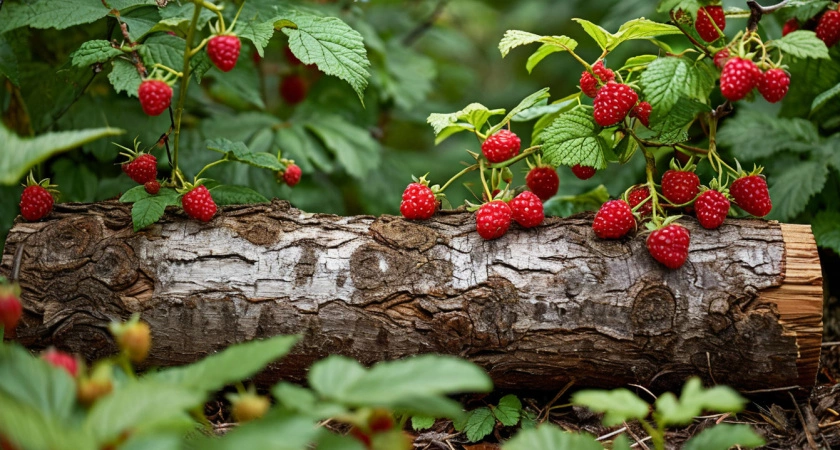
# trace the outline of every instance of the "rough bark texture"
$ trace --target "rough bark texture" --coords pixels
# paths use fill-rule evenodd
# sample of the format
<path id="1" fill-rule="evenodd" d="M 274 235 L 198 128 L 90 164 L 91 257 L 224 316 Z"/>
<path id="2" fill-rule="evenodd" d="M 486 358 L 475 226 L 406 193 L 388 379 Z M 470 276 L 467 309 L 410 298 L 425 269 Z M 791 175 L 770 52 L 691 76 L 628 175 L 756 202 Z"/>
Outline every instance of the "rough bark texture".
<path id="1" fill-rule="evenodd" d="M 462 356 L 484 366 L 500 388 L 555 390 L 574 378 L 577 386 L 616 387 L 632 382 L 656 389 L 674 389 L 691 374 L 746 390 L 775 389 L 798 385 L 804 393 L 814 384 L 819 356 L 822 299 L 820 267 L 810 228 L 755 220 L 729 220 L 718 231 L 703 230 L 691 219 L 680 220 L 692 233 L 690 260 L 679 270 L 666 270 L 647 254 L 643 234 L 616 242 L 594 238 L 590 215 L 550 220 L 532 231 L 515 227 L 502 239 L 487 242 L 475 234 L 473 215 L 466 213 L 441 214 L 431 221 L 409 222 L 396 217 L 342 217 L 304 213 L 278 201 L 264 205 L 230 207 L 206 225 L 190 220 L 173 210 L 160 222 L 138 233 L 132 231 L 129 206 L 113 202 L 59 205 L 46 222 L 17 222 L 6 242 L 0 273 L 10 275 L 18 264 L 26 314 L 16 338 L 33 349 L 53 345 L 96 358 L 116 351 L 105 325 L 139 311 L 152 328 L 154 343 L 149 366 L 189 363 L 233 343 L 278 334 L 301 333 L 305 337 L 290 356 L 269 368 L 263 379 L 302 378 L 308 365 L 328 354 L 341 353 L 368 363 L 431 351 Z"/>

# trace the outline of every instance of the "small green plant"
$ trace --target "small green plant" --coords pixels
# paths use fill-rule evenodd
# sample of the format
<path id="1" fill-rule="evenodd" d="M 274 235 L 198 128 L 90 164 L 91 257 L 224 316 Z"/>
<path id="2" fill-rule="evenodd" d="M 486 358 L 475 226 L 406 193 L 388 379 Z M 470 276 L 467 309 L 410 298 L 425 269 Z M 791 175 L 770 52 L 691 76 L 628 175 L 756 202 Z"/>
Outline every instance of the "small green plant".
<path id="1" fill-rule="evenodd" d="M 531 414 L 522 408 L 522 404 L 517 396 L 511 394 L 502 397 L 496 405 L 490 405 L 474 409 L 462 417 L 462 419 L 453 421 L 453 425 L 457 431 L 464 433 L 470 442 L 478 442 L 491 434 L 498 425 L 512 427 L 518 424 L 533 424 L 533 418 Z M 413 416 L 412 425 L 415 430 L 429 429 L 434 423 L 434 418 L 427 416 Z"/>

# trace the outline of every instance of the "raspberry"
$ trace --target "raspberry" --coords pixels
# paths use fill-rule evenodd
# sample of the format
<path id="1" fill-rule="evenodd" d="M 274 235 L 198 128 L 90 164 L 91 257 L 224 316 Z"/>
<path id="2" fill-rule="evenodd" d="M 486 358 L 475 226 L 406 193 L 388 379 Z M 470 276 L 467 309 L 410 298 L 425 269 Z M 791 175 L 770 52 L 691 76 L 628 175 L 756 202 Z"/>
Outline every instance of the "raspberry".
<path id="1" fill-rule="evenodd" d="M 815 31 L 818 38 L 824 41 L 827 47 L 831 47 L 840 42 L 840 11 L 834 10 L 826 11 L 820 19 Z"/>
<path id="2" fill-rule="evenodd" d="M 155 195 L 159 192 L 160 188 L 160 183 L 156 180 L 152 180 L 145 183 L 144 186 L 146 192 L 151 195 Z"/>
<path id="3" fill-rule="evenodd" d="M 599 61 L 592 66 L 592 70 L 595 74 L 603 83 L 607 83 L 615 80 L 615 75 L 612 70 L 607 68 L 603 65 L 603 61 Z"/>
<path id="4" fill-rule="evenodd" d="M 234 35 L 218 35 L 211 38 L 207 43 L 207 53 L 213 63 L 223 72 L 228 72 L 234 68 L 236 64 L 241 48 L 241 43 L 238 37 Z"/>
<path id="5" fill-rule="evenodd" d="M 286 168 L 283 174 L 283 180 L 288 186 L 292 187 L 299 183 L 302 173 L 301 169 L 298 165 L 294 164 L 289 164 Z"/>
<path id="6" fill-rule="evenodd" d="M 769 103 L 775 103 L 783 99 L 787 92 L 790 84 L 790 77 L 783 69 L 770 69 L 763 74 L 758 83 L 758 91 Z"/>
<path id="7" fill-rule="evenodd" d="M 306 99 L 308 91 L 308 86 L 304 78 L 299 75 L 289 75 L 282 79 L 279 86 L 279 92 L 284 101 L 292 105 L 298 104 Z"/>
<path id="8" fill-rule="evenodd" d="M 580 82 L 580 86 L 585 95 L 593 98 L 597 95 L 599 80 L 604 83 L 616 80 L 614 72 L 603 65 L 603 61 L 597 61 L 592 67 L 592 71 L 595 75 L 585 70 L 581 75 Z"/>
<path id="9" fill-rule="evenodd" d="M 403 193 L 400 208 L 400 212 L 406 219 L 413 220 L 426 220 L 432 217 L 436 210 L 437 204 L 435 196 L 432 190 L 426 184 L 416 182 L 408 185 Z"/>
<path id="10" fill-rule="evenodd" d="M 557 193 L 559 186 L 559 177 L 554 167 L 550 166 L 538 166 L 531 169 L 525 177 L 527 187 L 543 201 L 547 200 L 552 197 Z"/>
<path id="11" fill-rule="evenodd" d="M 638 100 L 638 95 L 632 88 L 627 85 L 613 82 L 609 82 L 599 90 L 594 101 L 594 117 L 596 122 L 603 127 L 607 127 L 612 126 L 621 122 L 634 106 Z"/>
<path id="12" fill-rule="evenodd" d="M 712 42 L 721 37 L 721 33 L 725 28 L 726 24 L 725 15 L 722 6 L 717 5 L 698 8 L 695 24 L 695 29 L 703 40 L 707 42 Z"/>
<path id="13" fill-rule="evenodd" d="M 768 214 L 772 210 L 772 205 L 766 181 L 761 175 L 750 175 L 738 179 L 733 182 L 730 188 L 730 193 L 736 204 L 745 211 L 750 214 L 758 217 L 762 217 Z"/>
<path id="14" fill-rule="evenodd" d="M 232 405 L 231 411 L 235 419 L 240 422 L 248 422 L 263 417 L 270 407 L 270 401 L 267 397 L 251 393 L 245 393 L 231 397 Z"/>
<path id="15" fill-rule="evenodd" d="M 47 189 L 40 185 L 29 185 L 23 190 L 19 206 L 21 214 L 27 221 L 36 221 L 42 219 L 50 213 L 53 207 L 54 199 L 52 195 Z"/>
<path id="16" fill-rule="evenodd" d="M 675 205 L 679 205 L 688 203 L 695 199 L 699 192 L 700 180 L 698 176 L 693 172 L 687 171 L 669 170 L 664 173 L 661 181 L 662 195 L 670 202 Z"/>
<path id="17" fill-rule="evenodd" d="M 504 235 L 511 224 L 512 215 L 512 211 L 509 205 L 501 200 L 496 200 L 483 204 L 476 213 L 476 227 L 479 235 L 486 240 L 490 240 L 498 238 Z"/>
<path id="18" fill-rule="evenodd" d="M 294 54 L 289 46 L 288 45 L 284 47 L 284 55 L 288 63 L 292 66 L 298 66 L 302 64 L 302 63 Z"/>
<path id="19" fill-rule="evenodd" d="M 481 145 L 482 152 L 489 162 L 494 163 L 498 163 L 506 161 L 519 153 L 521 142 L 517 135 L 506 129 L 502 129 L 485 140 Z"/>
<path id="20" fill-rule="evenodd" d="M 614 200 L 604 203 L 596 214 L 592 226 L 596 236 L 602 239 L 617 239 L 623 237 L 635 227 L 636 222 L 631 209 L 627 202 L 620 200 Z"/>
<path id="21" fill-rule="evenodd" d="M 582 180 L 586 180 L 590 178 L 595 175 L 596 171 L 594 167 L 587 166 L 583 166 L 579 164 L 575 164 L 571 169 L 573 173 L 577 178 Z"/>
<path id="22" fill-rule="evenodd" d="M 165 82 L 160 80 L 145 80 L 140 85 L 138 89 L 138 97 L 142 108 L 145 113 L 150 116 L 158 116 L 169 108 L 173 92 L 171 87 Z"/>
<path id="23" fill-rule="evenodd" d="M 706 229 L 715 229 L 721 226 L 725 219 L 730 209 L 730 202 L 721 192 L 714 190 L 705 190 L 697 199 L 694 205 L 699 223 Z"/>
<path id="24" fill-rule="evenodd" d="M 392 413 L 386 409 L 378 408 L 371 412 L 371 414 L 367 421 L 369 429 L 374 433 L 379 433 L 386 432 L 394 428 L 395 423 Z"/>
<path id="25" fill-rule="evenodd" d="M 652 202 L 649 198 L 650 194 L 649 190 L 647 186 L 640 186 L 631 190 L 628 194 L 628 203 L 631 208 L 635 208 L 644 201 L 646 201 L 643 205 L 636 210 L 639 215 L 643 217 L 650 215 L 652 211 Z"/>
<path id="26" fill-rule="evenodd" d="M 209 221 L 217 211 L 217 207 L 206 187 L 202 185 L 196 187 L 184 194 L 181 200 L 183 209 L 189 217 L 205 222 Z"/>
<path id="27" fill-rule="evenodd" d="M 652 106 L 647 101 L 641 102 L 632 109 L 629 116 L 638 118 L 644 126 L 649 128 L 649 118 L 652 111 Z"/>
<path id="28" fill-rule="evenodd" d="M 723 69 L 726 63 L 729 59 L 731 55 L 728 49 L 724 48 L 715 54 L 713 60 L 714 64 L 720 69 Z"/>
<path id="29" fill-rule="evenodd" d="M 513 220 L 525 228 L 531 228 L 541 224 L 544 219 L 544 211 L 542 203 L 537 195 L 530 191 L 524 191 L 509 202 Z"/>
<path id="30" fill-rule="evenodd" d="M 78 373 L 78 363 L 74 356 L 67 353 L 59 351 L 51 347 L 40 356 L 40 357 L 54 367 L 61 368 L 67 371 L 74 379 Z"/>
<path id="31" fill-rule="evenodd" d="M 9 290 L 4 289 L 0 291 L 0 325 L 4 326 L 6 334 L 10 335 L 11 331 L 15 329 L 22 315 L 22 305 L 17 295 Z"/>
<path id="32" fill-rule="evenodd" d="M 760 71 L 754 63 L 750 60 L 735 57 L 726 62 L 720 77 L 720 87 L 722 95 L 728 100 L 733 101 L 737 101 L 743 99 L 758 83 L 761 75 Z"/>
<path id="33" fill-rule="evenodd" d="M 785 23 L 782 30 L 782 36 L 785 36 L 790 33 L 798 30 L 800 26 L 797 20 L 798 19 L 792 18 Z"/>
<path id="34" fill-rule="evenodd" d="M 144 184 L 155 180 L 157 176 L 157 161 L 156 157 L 150 154 L 140 154 L 140 155 L 121 165 L 122 170 L 133 180 L 139 184 Z"/>
<path id="35" fill-rule="evenodd" d="M 682 266 L 688 257 L 690 240 L 690 236 L 689 232 L 686 228 L 676 224 L 671 224 L 652 232 L 648 237 L 646 242 L 649 253 L 658 261 L 670 269 L 676 269 Z"/>

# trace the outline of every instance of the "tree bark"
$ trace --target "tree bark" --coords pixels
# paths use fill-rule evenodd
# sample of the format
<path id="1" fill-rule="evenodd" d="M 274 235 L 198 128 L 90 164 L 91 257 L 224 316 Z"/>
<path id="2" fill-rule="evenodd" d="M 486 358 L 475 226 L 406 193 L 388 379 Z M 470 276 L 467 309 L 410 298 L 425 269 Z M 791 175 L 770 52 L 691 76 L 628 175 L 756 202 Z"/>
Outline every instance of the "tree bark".
<path id="1" fill-rule="evenodd" d="M 615 388 L 632 382 L 658 390 L 678 388 L 690 374 L 747 391 L 791 389 L 806 394 L 815 383 L 821 341 L 822 280 L 816 247 L 809 227 L 756 220 L 729 220 L 718 230 L 704 230 L 690 217 L 679 220 L 692 232 L 689 261 L 679 270 L 667 270 L 648 255 L 643 233 L 616 241 L 599 240 L 592 234 L 590 213 L 565 219 L 550 218 L 537 229 L 525 230 L 514 225 L 504 238 L 486 242 L 475 233 L 472 213 L 441 213 L 430 221 L 410 222 L 394 216 L 343 217 L 305 213 L 277 200 L 270 204 L 227 207 L 207 225 L 188 219 L 174 208 L 157 224 L 133 233 L 129 206 L 115 202 L 59 205 L 47 220 L 31 224 L 18 220 L 7 238 L 0 273 L 7 275 L 19 271 L 25 314 L 15 339 L 32 349 L 54 345 L 93 359 L 116 352 L 106 324 L 138 312 L 152 326 L 153 346 L 147 366 L 186 364 L 237 342 L 281 334 L 303 334 L 291 355 L 266 369 L 260 380 L 302 379 L 309 364 L 329 354 L 344 354 L 367 364 L 427 352 L 460 355 L 486 368 L 499 388 L 557 390 L 573 379 L 578 386 Z"/>

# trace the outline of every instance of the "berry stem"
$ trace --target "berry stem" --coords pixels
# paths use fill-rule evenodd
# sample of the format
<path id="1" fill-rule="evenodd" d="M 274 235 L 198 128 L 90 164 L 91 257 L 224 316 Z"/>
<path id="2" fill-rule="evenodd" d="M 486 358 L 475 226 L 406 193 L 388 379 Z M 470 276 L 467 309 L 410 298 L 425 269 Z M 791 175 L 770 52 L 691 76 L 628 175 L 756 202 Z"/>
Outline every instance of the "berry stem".
<path id="1" fill-rule="evenodd" d="M 222 163 L 228 162 L 227 155 L 223 158 L 215 161 L 204 166 L 194 178 L 199 179 L 201 175 L 202 174 L 207 170 L 211 168 Z"/>
<path id="2" fill-rule="evenodd" d="M 156 68 L 158 68 L 166 71 L 180 78 L 181 76 L 182 78 L 183 74 L 169 67 L 162 64 L 156 63 L 151 67 Z"/>
<path id="3" fill-rule="evenodd" d="M 196 54 L 202 50 L 209 40 L 209 38 L 205 38 L 195 47 L 190 51 L 190 57 L 194 56 Z"/>
<path id="4" fill-rule="evenodd" d="M 131 365 L 128 354 L 124 350 L 117 358 L 119 366 L 131 380 L 136 380 L 137 378 L 133 368 Z"/>
<path id="5" fill-rule="evenodd" d="M 656 164 L 654 156 L 648 149 L 641 140 L 631 133 L 631 134 L 637 142 L 644 155 L 646 163 L 645 169 L 648 189 L 651 197 L 652 207 L 651 213 L 653 222 L 657 224 L 657 214 L 660 209 L 658 198 L 658 194 L 656 190 L 656 185 L 654 181 L 654 174 L 656 170 Z"/>
<path id="6" fill-rule="evenodd" d="M 221 34 L 225 32 L 225 25 L 223 16 L 220 8 L 213 4 L 206 1 L 201 1 L 196 3 L 199 4 L 203 7 L 217 14 L 219 21 L 219 33 Z"/>
<path id="7" fill-rule="evenodd" d="M 524 150 L 518 155 L 506 161 L 490 165 L 489 167 L 495 169 L 501 169 L 509 166 L 531 155 L 540 150 L 541 146 L 537 145 L 528 148 Z"/>
<path id="8" fill-rule="evenodd" d="M 482 158 L 479 162 L 480 176 L 483 187 L 486 197 L 490 201 L 493 197 L 491 191 L 488 187 L 485 177 L 485 170 L 484 161 Z"/>
<path id="9" fill-rule="evenodd" d="M 442 192 L 453 182 L 465 174 L 475 170 L 479 168 L 479 164 L 473 164 L 456 174 L 451 178 L 441 187 L 439 191 Z"/>
<path id="10" fill-rule="evenodd" d="M 178 101 L 175 110 L 174 138 L 173 151 L 173 173 L 179 173 L 178 158 L 181 124 L 190 76 L 190 64 L 191 48 L 201 11 L 201 7 L 205 2 L 196 0 L 193 14 L 188 31 L 185 42 L 184 62 L 180 84 Z"/>
<path id="11" fill-rule="evenodd" d="M 707 47 L 699 42 L 689 33 L 685 30 L 677 19 L 675 10 L 670 10 L 670 17 L 672 21 L 688 40 L 692 42 L 696 47 L 702 50 L 705 55 L 709 57 L 713 57 L 713 54 L 709 51 Z"/>

